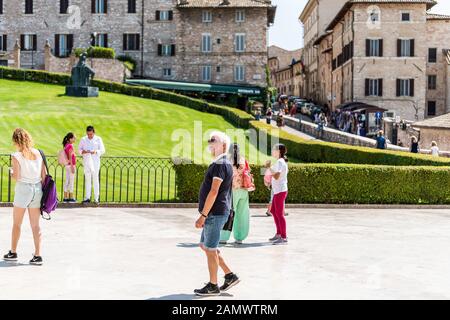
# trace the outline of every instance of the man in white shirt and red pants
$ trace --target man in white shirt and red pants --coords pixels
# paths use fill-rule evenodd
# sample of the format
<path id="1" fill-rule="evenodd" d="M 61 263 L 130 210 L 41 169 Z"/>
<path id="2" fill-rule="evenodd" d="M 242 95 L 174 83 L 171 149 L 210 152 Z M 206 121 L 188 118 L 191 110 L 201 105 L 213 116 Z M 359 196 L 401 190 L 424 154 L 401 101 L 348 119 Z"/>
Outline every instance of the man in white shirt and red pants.
<path id="1" fill-rule="evenodd" d="M 99 202 L 100 191 L 99 188 L 99 183 L 100 161 L 101 157 L 105 152 L 105 148 L 102 139 L 98 136 L 95 135 L 95 130 L 93 126 L 88 126 L 86 130 L 87 135 L 81 139 L 79 146 L 79 152 L 83 158 L 83 162 L 85 178 L 85 198 L 82 203 L 86 204 L 91 202 L 92 184 L 93 181 L 94 187 L 94 201 L 97 205 Z"/>

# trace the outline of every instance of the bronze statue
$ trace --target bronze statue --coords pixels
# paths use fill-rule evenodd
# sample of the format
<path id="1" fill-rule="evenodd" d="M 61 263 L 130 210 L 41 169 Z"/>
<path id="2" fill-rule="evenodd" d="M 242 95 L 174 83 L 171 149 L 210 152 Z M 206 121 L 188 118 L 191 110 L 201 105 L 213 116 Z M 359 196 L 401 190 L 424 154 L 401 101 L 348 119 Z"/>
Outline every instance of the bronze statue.
<path id="1" fill-rule="evenodd" d="M 79 97 L 98 97 L 98 88 L 90 86 L 91 82 L 94 78 L 95 74 L 94 70 L 86 64 L 86 53 L 82 53 L 80 57 L 78 63 L 72 68 L 71 77 L 71 81 L 72 85 L 66 87 L 66 95 L 70 96 Z"/>

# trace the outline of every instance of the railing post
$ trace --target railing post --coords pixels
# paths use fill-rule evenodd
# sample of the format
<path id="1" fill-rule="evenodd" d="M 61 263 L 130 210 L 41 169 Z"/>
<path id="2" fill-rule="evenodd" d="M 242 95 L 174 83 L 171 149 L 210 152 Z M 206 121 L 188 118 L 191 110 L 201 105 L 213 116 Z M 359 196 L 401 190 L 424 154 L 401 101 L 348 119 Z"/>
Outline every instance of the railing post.
<path id="1" fill-rule="evenodd" d="M 9 159 L 8 176 L 8 203 L 12 202 L 11 201 L 11 176 L 10 171 L 12 159 L 10 158 L 13 156 L 9 155 Z"/>

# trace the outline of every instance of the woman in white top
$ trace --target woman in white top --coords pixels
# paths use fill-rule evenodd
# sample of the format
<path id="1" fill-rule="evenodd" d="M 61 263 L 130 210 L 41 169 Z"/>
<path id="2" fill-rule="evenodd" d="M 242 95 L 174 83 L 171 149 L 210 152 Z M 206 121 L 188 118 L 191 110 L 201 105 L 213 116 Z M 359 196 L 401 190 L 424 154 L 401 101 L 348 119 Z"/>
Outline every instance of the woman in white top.
<path id="1" fill-rule="evenodd" d="M 269 240 L 275 244 L 287 244 L 287 235 L 286 220 L 284 215 L 286 198 L 288 193 L 288 181 L 287 177 L 288 175 L 287 156 L 286 158 L 287 150 L 286 145 L 278 144 L 273 147 L 272 156 L 278 161 L 271 167 L 272 179 L 272 188 L 274 195 L 271 210 L 276 226 L 277 232 L 275 236 Z"/>
<path id="2" fill-rule="evenodd" d="M 12 140 L 17 150 L 12 156 L 12 163 L 11 176 L 16 181 L 13 214 L 12 243 L 10 252 L 4 256 L 4 260 L 9 261 L 17 261 L 18 257 L 17 252 L 17 247 L 21 232 L 21 227 L 26 210 L 28 209 L 29 217 L 34 240 L 35 252 L 29 264 L 42 265 L 42 258 L 40 254 L 41 240 L 41 233 L 39 224 L 41 211 L 40 212 L 41 200 L 43 194 L 42 185 L 46 175 L 46 171 L 42 157 L 39 151 L 33 148 L 33 141 L 31 135 L 24 129 L 19 128 L 14 131 Z"/>
<path id="3" fill-rule="evenodd" d="M 431 155 L 435 157 L 439 157 L 440 155 L 440 151 L 438 147 L 436 142 L 434 141 L 432 141 L 431 146 L 432 144 L 431 149 Z"/>

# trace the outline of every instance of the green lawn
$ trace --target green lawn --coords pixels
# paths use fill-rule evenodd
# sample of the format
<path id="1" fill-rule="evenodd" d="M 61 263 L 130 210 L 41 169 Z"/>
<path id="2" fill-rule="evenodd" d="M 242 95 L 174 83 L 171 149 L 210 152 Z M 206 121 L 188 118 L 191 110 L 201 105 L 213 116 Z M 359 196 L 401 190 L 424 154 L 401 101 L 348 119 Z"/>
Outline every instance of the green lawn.
<path id="1" fill-rule="evenodd" d="M 74 132 L 79 138 L 83 136 L 87 125 L 94 125 L 98 135 L 102 137 L 107 151 L 106 156 L 126 156 L 171 157 L 175 146 L 180 145 L 180 140 L 172 141 L 172 135 L 178 132 L 179 136 L 194 137 L 194 122 L 201 121 L 203 135 L 207 130 L 214 129 L 225 131 L 236 129 L 221 116 L 204 113 L 170 103 L 109 93 L 100 92 L 100 98 L 74 98 L 63 96 L 65 87 L 28 82 L 0 80 L 0 154 L 9 154 L 14 151 L 11 141 L 12 132 L 17 127 L 23 127 L 31 133 L 36 143 L 36 147 L 43 149 L 47 155 L 56 156 L 64 136 L 69 131 Z M 101 201 L 142 202 L 175 201 L 175 179 L 174 172 L 168 169 L 166 164 L 161 166 L 144 164 L 134 160 L 131 164 L 125 160 L 105 158 L 102 162 L 101 185 Z M 183 154 L 197 162 L 210 162 L 210 156 L 204 152 L 207 145 L 206 138 L 195 141 L 188 140 L 187 146 L 191 149 L 189 155 Z M 8 189 L 14 190 L 14 183 L 8 188 L 8 175 L 9 157 L 3 155 L 0 159 L 0 203 L 8 200 Z M 263 162 L 268 158 L 265 152 L 260 152 L 244 138 L 240 143 L 245 145 L 245 156 L 252 154 L 251 162 Z M 52 164 L 50 171 L 56 179 L 58 191 L 62 192 L 63 171 L 54 159 L 49 159 Z M 77 178 L 76 196 L 80 200 L 83 196 L 83 170 L 79 167 Z M 175 155 L 182 155 L 180 150 Z"/>
<path id="2" fill-rule="evenodd" d="M 65 134 L 71 131 L 81 138 L 87 125 L 94 125 L 98 135 L 102 137 L 107 150 L 107 156 L 132 156 L 171 157 L 173 147 L 180 141 L 171 141 L 171 136 L 178 129 L 183 129 L 193 137 L 195 121 L 201 121 L 203 133 L 210 129 L 226 130 L 235 128 L 220 116 L 200 112 L 173 104 L 154 100 L 144 99 L 117 94 L 100 92 L 100 98 L 75 98 L 63 96 L 65 87 L 28 82 L 5 80 L 0 80 L 0 153 L 10 153 L 12 149 L 10 137 L 15 127 L 23 127 L 31 133 L 37 145 L 49 154 L 56 155 L 61 146 L 61 142 Z M 206 161 L 199 149 L 191 149 L 190 155 L 197 161 Z M 257 151 L 255 147 L 247 145 L 247 151 L 251 151 L 261 157 L 260 161 L 266 159 L 265 154 Z M 207 146 L 204 140 L 202 150 Z"/>

